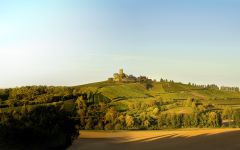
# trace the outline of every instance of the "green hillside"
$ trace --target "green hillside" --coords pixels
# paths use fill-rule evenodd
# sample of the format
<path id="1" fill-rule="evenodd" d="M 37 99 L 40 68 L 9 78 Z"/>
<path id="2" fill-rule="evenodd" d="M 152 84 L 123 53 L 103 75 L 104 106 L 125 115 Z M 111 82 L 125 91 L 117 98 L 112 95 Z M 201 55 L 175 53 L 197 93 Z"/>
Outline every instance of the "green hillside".
<path id="1" fill-rule="evenodd" d="M 184 84 L 166 80 L 159 82 L 153 81 L 145 77 L 138 77 L 139 80 L 128 82 L 106 81 L 93 83 L 71 87 L 35 86 L 31 86 L 8 89 L 0 89 L 0 114 L 14 114 L 17 112 L 21 113 L 24 109 L 31 110 L 40 106 L 53 106 L 65 111 L 79 123 L 79 128 L 82 129 L 157 129 L 171 128 L 194 127 L 218 127 L 225 126 L 226 122 L 234 127 L 240 125 L 240 92 L 236 91 L 225 91 L 220 89 L 214 85 L 207 86 L 203 86 L 192 84 Z M 209 123 L 209 116 L 212 120 Z M 230 124 L 232 121 L 235 123 Z"/>
<path id="2" fill-rule="evenodd" d="M 234 105 L 240 105 L 240 92 L 231 92 L 218 90 L 214 89 L 198 87 L 186 84 L 170 82 L 157 82 L 153 83 L 153 87 L 147 91 L 143 84 L 139 83 L 115 83 L 103 82 L 99 82 L 95 83 L 79 86 L 81 90 L 89 90 L 94 92 L 98 92 L 115 102 L 116 101 L 131 101 L 134 99 L 137 101 L 145 100 L 149 98 L 159 100 L 185 100 L 189 98 L 193 98 L 202 102 L 215 104 Z"/>

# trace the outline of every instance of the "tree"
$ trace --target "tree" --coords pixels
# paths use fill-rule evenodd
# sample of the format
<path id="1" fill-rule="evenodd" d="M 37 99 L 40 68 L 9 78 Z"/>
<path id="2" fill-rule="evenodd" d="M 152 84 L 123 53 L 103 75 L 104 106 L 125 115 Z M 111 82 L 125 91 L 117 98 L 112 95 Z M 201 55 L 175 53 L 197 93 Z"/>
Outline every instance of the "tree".
<path id="1" fill-rule="evenodd" d="M 170 121 L 169 125 L 170 123 L 170 127 L 174 128 L 178 128 L 182 126 L 181 125 L 182 120 L 180 119 L 182 119 L 180 115 L 174 114 L 169 114 L 168 117 L 169 120 L 170 118 L 169 122 Z"/>
<path id="2" fill-rule="evenodd" d="M 183 125 L 186 129 L 187 128 L 191 127 L 192 123 L 191 125 L 191 118 L 189 114 L 184 114 L 183 119 Z"/>
<path id="3" fill-rule="evenodd" d="M 141 83 L 144 83 L 149 79 L 145 76 L 141 76 L 137 78 L 137 81 Z"/>
<path id="4" fill-rule="evenodd" d="M 163 77 L 162 79 L 161 77 L 160 82 L 163 83 L 164 81 Z"/>
<path id="5" fill-rule="evenodd" d="M 151 79 L 147 79 L 145 85 L 146 89 L 148 90 L 153 88 L 153 83 Z"/>
<path id="6" fill-rule="evenodd" d="M 83 96 L 79 97 L 78 98 L 76 101 L 77 106 L 78 110 L 81 110 L 86 111 L 87 107 L 86 103 L 83 99 L 82 97 Z"/>
<path id="7" fill-rule="evenodd" d="M 235 110 L 233 116 L 234 123 L 236 127 L 240 127 L 240 111 L 239 110 Z"/>
<path id="8" fill-rule="evenodd" d="M 227 121 L 229 127 L 230 126 L 233 124 L 231 124 L 234 117 L 234 112 L 232 108 L 230 107 L 225 107 L 222 113 L 222 119 L 226 121 Z"/>
<path id="9" fill-rule="evenodd" d="M 157 120 L 158 129 L 162 129 L 167 127 L 167 114 L 160 114 Z"/>
<path id="10" fill-rule="evenodd" d="M 79 132 L 75 127 L 75 123 L 74 120 L 70 119 L 66 112 L 62 111 L 55 107 L 51 106 L 38 106 L 31 111 L 25 114 L 20 117 L 15 117 L 16 113 L 7 115 L 5 121 L 0 123 L 0 149 L 16 149 L 65 149 L 72 144 L 73 140 L 77 137 Z"/>
<path id="11" fill-rule="evenodd" d="M 78 98 L 75 103 L 76 103 L 77 114 L 79 115 L 80 119 L 80 124 L 82 128 L 85 128 L 85 119 L 87 107 L 86 103 L 83 99 L 81 95 L 79 98 L 78 96 Z"/>
<path id="12" fill-rule="evenodd" d="M 209 115 L 209 125 L 212 127 L 220 127 L 222 124 L 221 117 L 218 113 L 214 112 L 210 112 Z"/>
<path id="13" fill-rule="evenodd" d="M 115 130 L 121 130 L 122 129 L 122 125 L 119 123 L 117 123 L 114 127 Z"/>
<path id="14" fill-rule="evenodd" d="M 200 112 L 200 114 L 199 112 L 197 118 L 198 116 L 198 126 L 201 127 L 209 127 L 210 126 L 209 123 L 209 114 L 204 112 Z"/>
<path id="15" fill-rule="evenodd" d="M 199 119 L 199 114 L 197 113 L 192 113 L 190 116 L 191 123 L 191 127 L 198 127 L 199 123 L 198 117 Z"/>
<path id="16" fill-rule="evenodd" d="M 104 128 L 103 121 L 102 120 L 98 120 L 97 125 L 95 127 L 96 130 L 103 130 Z"/>
<path id="17" fill-rule="evenodd" d="M 100 107 L 100 111 L 103 112 L 107 109 L 106 106 L 107 105 L 103 102 L 100 102 L 99 105 Z"/>
<path id="18" fill-rule="evenodd" d="M 123 114 L 118 117 L 118 121 L 121 125 L 123 128 L 125 125 L 125 116 Z"/>
<path id="19" fill-rule="evenodd" d="M 222 113 L 222 118 L 225 119 L 232 120 L 233 118 L 233 109 L 230 107 L 225 107 Z"/>
<path id="20" fill-rule="evenodd" d="M 150 125 L 150 122 L 147 120 L 144 121 L 144 126 L 147 130 Z"/>
<path id="21" fill-rule="evenodd" d="M 140 120 L 141 120 L 143 126 L 145 119 L 146 121 L 146 112 L 142 112 L 139 116 Z"/>
<path id="22" fill-rule="evenodd" d="M 117 117 L 117 113 L 115 109 L 113 108 L 114 107 L 110 108 L 107 112 L 105 116 L 105 123 L 110 123 L 115 124 L 117 120 L 116 117 Z"/>
<path id="23" fill-rule="evenodd" d="M 90 130 L 93 129 L 94 124 L 93 121 L 92 117 L 90 117 L 89 119 L 88 117 L 85 127 L 86 130 Z"/>
<path id="24" fill-rule="evenodd" d="M 14 107 L 15 105 L 15 100 L 13 99 L 9 99 L 7 102 L 8 106 L 10 107 Z"/>
<path id="25" fill-rule="evenodd" d="M 104 129 L 107 130 L 113 130 L 114 128 L 113 129 L 113 124 L 109 123 L 105 125 Z"/>
<path id="26" fill-rule="evenodd" d="M 28 109 L 26 105 L 24 105 L 23 107 L 22 105 L 21 112 L 23 114 L 24 114 L 28 113 Z"/>
<path id="27" fill-rule="evenodd" d="M 127 115 L 126 118 L 125 122 L 126 120 L 126 124 L 127 128 L 132 128 L 134 125 L 134 118 L 131 116 Z"/>

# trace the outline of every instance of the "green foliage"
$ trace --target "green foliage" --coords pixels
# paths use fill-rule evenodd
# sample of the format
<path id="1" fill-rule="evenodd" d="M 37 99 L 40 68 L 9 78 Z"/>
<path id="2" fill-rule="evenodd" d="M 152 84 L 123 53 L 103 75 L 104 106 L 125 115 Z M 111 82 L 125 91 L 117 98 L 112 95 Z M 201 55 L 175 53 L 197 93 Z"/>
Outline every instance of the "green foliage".
<path id="1" fill-rule="evenodd" d="M 233 111 L 234 112 L 232 108 L 230 107 L 226 107 L 223 109 L 222 118 L 223 119 L 231 119 L 229 120 L 233 119 L 233 113 L 234 115 Z"/>
<path id="2" fill-rule="evenodd" d="M 218 113 L 214 112 L 210 112 L 208 115 L 208 120 L 209 118 L 208 122 L 210 127 L 220 127 L 222 124 L 221 115 Z"/>
<path id="3" fill-rule="evenodd" d="M 8 114 L 1 114 L 0 133 L 0 143 L 1 149 L 12 149 L 16 148 L 21 149 L 56 149 L 56 148 L 60 149 L 64 149 L 69 146 L 72 142 L 78 135 L 78 131 L 75 127 L 75 123 L 66 115 L 66 113 L 53 106 L 39 106 L 30 111 L 23 107 L 22 113 L 14 111 Z"/>
<path id="4" fill-rule="evenodd" d="M 239 119 L 237 108 L 240 108 L 240 92 L 234 92 L 221 91 L 214 85 L 204 86 L 200 86 L 192 84 L 185 84 L 164 80 L 160 82 L 153 81 L 143 76 L 135 82 L 128 83 L 102 82 L 94 83 L 73 87 L 58 87 L 36 86 L 0 90 L 0 115 L 5 113 L 14 114 L 18 119 L 22 118 L 21 113 L 27 113 L 40 106 L 55 106 L 66 112 L 68 116 L 76 120 L 76 126 L 83 130 L 105 130 L 145 129 L 187 128 L 192 127 L 218 127 L 225 126 L 225 121 L 230 126 L 240 126 L 240 117 Z"/>
<path id="5" fill-rule="evenodd" d="M 131 116 L 127 115 L 126 118 L 125 122 L 126 120 L 126 126 L 129 130 L 130 129 L 134 126 L 134 118 Z"/>
<path id="6" fill-rule="evenodd" d="M 110 108 L 106 113 L 105 118 L 105 123 L 110 123 L 114 124 L 116 120 L 117 114 L 116 110 L 114 108 Z"/>
<path id="7" fill-rule="evenodd" d="M 114 129 L 113 124 L 109 123 L 105 125 L 104 129 L 107 130 L 113 130 Z"/>

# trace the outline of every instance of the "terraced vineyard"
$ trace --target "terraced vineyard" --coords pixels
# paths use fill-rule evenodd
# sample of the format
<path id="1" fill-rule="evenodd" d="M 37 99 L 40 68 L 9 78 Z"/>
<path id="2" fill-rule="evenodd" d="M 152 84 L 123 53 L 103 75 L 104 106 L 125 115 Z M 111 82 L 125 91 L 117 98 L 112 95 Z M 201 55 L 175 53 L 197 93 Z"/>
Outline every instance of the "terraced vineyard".
<path id="1" fill-rule="evenodd" d="M 187 100 L 189 98 L 193 98 L 204 104 L 211 104 L 222 107 L 223 106 L 228 106 L 232 107 L 236 109 L 240 108 L 240 92 L 230 92 L 193 86 L 186 84 L 179 83 L 163 82 L 164 83 L 159 82 L 153 83 L 152 89 L 148 90 L 142 84 L 138 83 L 119 83 L 97 82 L 99 83 L 94 83 L 80 86 L 79 85 L 80 89 L 96 91 L 100 93 L 104 96 L 110 99 L 112 104 L 116 105 L 117 109 L 122 110 L 126 110 L 128 105 L 132 103 L 145 102 L 153 100 L 160 101 L 168 101 L 176 104 L 176 107 L 172 107 L 173 111 L 178 110 L 175 112 L 187 112 L 191 111 L 189 108 L 183 107 L 181 101 Z M 185 111 L 181 111 L 181 109 L 186 109 Z M 168 112 L 172 112 L 169 109 Z"/>

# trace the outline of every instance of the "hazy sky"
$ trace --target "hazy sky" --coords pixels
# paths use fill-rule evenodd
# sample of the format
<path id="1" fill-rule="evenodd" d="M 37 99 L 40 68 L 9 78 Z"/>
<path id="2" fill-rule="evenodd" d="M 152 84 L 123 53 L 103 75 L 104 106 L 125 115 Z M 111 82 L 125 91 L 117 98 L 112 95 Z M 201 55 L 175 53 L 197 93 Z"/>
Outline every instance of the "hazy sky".
<path id="1" fill-rule="evenodd" d="M 157 0 L 37 0 L 0 0 L 0 87 L 11 87 L 27 85 L 76 85 L 85 83 L 105 80 L 120 68 L 124 68 L 126 73 L 137 75 L 147 75 L 152 78 L 160 79 L 161 77 L 183 82 L 192 82 L 201 84 L 210 83 L 215 83 L 219 85 L 223 85 L 240 86 L 240 1 L 236 0 L 167 0 L 163 1 Z"/>

